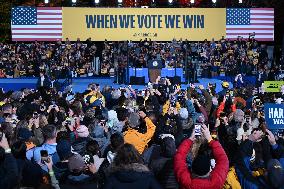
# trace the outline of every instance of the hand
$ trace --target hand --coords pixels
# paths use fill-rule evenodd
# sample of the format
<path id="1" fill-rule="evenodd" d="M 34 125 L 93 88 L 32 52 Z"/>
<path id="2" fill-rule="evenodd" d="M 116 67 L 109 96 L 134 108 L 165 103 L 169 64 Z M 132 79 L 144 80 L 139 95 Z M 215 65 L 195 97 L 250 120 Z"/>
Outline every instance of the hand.
<path id="1" fill-rule="evenodd" d="M 207 141 L 211 141 L 212 139 L 209 129 L 204 123 L 201 128 L 202 133 L 205 138 Z"/>
<path id="2" fill-rule="evenodd" d="M 87 165 L 89 171 L 94 174 L 97 172 L 97 168 L 96 168 L 95 164 L 91 164 Z"/>
<path id="3" fill-rule="evenodd" d="M 202 90 L 204 90 L 205 89 L 203 85 L 199 85 L 199 89 Z"/>
<path id="4" fill-rule="evenodd" d="M 44 162 L 50 172 L 51 171 L 53 170 L 53 165 L 52 158 L 51 157 L 47 157 L 49 158 L 49 162 L 44 161 Z"/>
<path id="5" fill-rule="evenodd" d="M 221 122 L 220 121 L 219 117 L 218 119 L 217 117 L 215 124 L 215 128 L 219 127 Z"/>
<path id="6" fill-rule="evenodd" d="M 159 75 L 157 78 L 157 81 L 160 81 L 161 77 Z"/>
<path id="7" fill-rule="evenodd" d="M 189 139 L 192 141 L 195 141 L 196 137 L 195 136 L 195 132 L 193 128 L 191 135 Z"/>
<path id="8" fill-rule="evenodd" d="M 59 112 L 60 110 L 58 106 L 56 105 L 54 108 L 56 112 Z"/>
<path id="9" fill-rule="evenodd" d="M 37 119 L 32 119 L 35 121 L 33 123 L 36 128 L 39 128 L 39 117 L 35 118 Z"/>
<path id="10" fill-rule="evenodd" d="M 190 87 L 193 89 L 195 89 L 195 85 L 194 84 L 190 84 Z"/>
<path id="11" fill-rule="evenodd" d="M 4 133 L 3 132 L 2 140 L 0 141 L 0 145 L 3 149 L 4 147 L 4 150 L 10 149 L 7 139 Z"/>
<path id="12" fill-rule="evenodd" d="M 275 145 L 276 144 L 276 140 L 272 132 L 267 129 L 266 130 L 267 134 L 268 132 L 268 136 L 267 136 L 271 145 Z"/>
<path id="13" fill-rule="evenodd" d="M 139 111 L 138 113 L 141 118 L 143 119 L 147 117 L 145 113 L 143 111 Z"/>

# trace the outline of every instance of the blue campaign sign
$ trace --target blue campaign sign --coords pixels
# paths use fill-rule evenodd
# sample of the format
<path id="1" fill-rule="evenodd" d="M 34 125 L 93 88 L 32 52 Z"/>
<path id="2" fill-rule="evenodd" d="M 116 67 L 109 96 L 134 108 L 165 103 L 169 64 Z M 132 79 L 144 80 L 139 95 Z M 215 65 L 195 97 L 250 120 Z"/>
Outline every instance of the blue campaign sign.
<path id="1" fill-rule="evenodd" d="M 265 118 L 268 128 L 272 130 L 277 129 L 284 129 L 284 104 L 280 104 L 266 103 L 265 105 L 264 103 Z"/>

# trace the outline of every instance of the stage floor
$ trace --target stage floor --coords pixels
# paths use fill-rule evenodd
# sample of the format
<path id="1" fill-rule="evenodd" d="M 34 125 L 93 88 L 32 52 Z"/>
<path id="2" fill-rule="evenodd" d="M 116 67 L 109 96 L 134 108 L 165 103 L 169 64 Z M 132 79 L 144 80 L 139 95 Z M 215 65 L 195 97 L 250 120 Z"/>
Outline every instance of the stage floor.
<path id="1" fill-rule="evenodd" d="M 72 87 L 74 92 L 84 92 L 87 87 L 89 83 L 98 83 L 102 86 L 107 85 L 111 86 L 115 88 L 124 87 L 124 85 L 115 84 L 114 82 L 114 78 L 76 78 L 74 79 L 73 80 Z M 4 88 L 5 91 L 14 90 L 19 90 L 23 88 L 31 88 L 35 89 L 37 80 L 36 78 L 20 78 L 16 79 L 0 79 L 0 87 Z M 216 83 L 216 91 L 218 92 L 223 89 L 222 88 L 221 86 L 222 80 L 216 79 L 200 78 L 197 80 L 200 82 L 195 84 L 198 85 L 202 85 L 207 86 L 209 82 L 210 83 Z M 133 88 L 139 90 L 145 88 L 145 85 L 132 85 Z M 189 85 L 182 84 L 181 87 L 182 89 L 186 89 Z M 230 87 L 232 87 L 232 83 L 230 83 Z"/>

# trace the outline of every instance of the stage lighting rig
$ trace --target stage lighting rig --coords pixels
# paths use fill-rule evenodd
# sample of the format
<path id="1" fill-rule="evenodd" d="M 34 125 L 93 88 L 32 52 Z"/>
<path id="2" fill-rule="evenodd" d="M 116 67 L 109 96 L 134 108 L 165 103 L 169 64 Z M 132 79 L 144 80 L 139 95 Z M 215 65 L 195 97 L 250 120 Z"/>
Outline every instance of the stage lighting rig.
<path id="1" fill-rule="evenodd" d="M 190 3 L 193 4 L 195 3 L 195 0 L 190 0 Z"/>
<path id="2" fill-rule="evenodd" d="M 94 0 L 95 5 L 98 6 L 100 2 L 100 0 Z"/>
<path id="3" fill-rule="evenodd" d="M 47 4 L 49 3 L 49 0 L 44 0 L 44 3 Z"/>
<path id="4" fill-rule="evenodd" d="M 77 0 L 71 0 L 72 4 L 72 6 L 75 6 L 77 2 Z"/>

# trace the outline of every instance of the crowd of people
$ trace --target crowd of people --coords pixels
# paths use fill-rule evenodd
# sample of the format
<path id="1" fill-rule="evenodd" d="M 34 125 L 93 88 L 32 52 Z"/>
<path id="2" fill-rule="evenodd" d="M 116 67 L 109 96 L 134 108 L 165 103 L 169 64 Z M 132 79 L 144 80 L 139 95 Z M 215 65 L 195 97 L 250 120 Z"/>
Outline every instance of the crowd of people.
<path id="1" fill-rule="evenodd" d="M 40 69 L 45 69 L 49 75 L 56 78 L 77 77 L 100 76 L 117 76 L 119 80 L 125 81 L 126 71 L 126 67 L 147 67 L 149 62 L 154 60 L 161 61 L 164 68 L 183 68 L 186 78 L 192 77 L 199 72 L 200 77 L 207 78 L 218 76 L 235 76 L 239 73 L 249 76 L 258 76 L 259 73 L 264 73 L 273 79 L 275 74 L 279 72 L 282 68 L 279 66 L 272 66 L 273 62 L 269 60 L 266 45 L 258 42 L 252 38 L 248 40 L 240 38 L 236 40 L 228 40 L 223 38 L 217 41 L 213 39 L 211 41 L 195 42 L 180 39 L 169 42 L 158 42 L 145 39 L 138 42 L 127 41 L 117 42 L 112 42 L 106 41 L 102 43 L 93 43 L 89 37 L 86 42 L 79 39 L 75 42 L 70 42 L 67 38 L 64 42 L 46 43 L 42 42 L 26 43 L 16 43 L 12 44 L 0 43 L 0 78 L 38 77 Z"/>
<path id="2" fill-rule="evenodd" d="M 42 73 L 37 90 L 33 90 L 25 88 L 19 91 L 0 91 L 0 132 L 0 188 L 6 189 L 19 188 L 69 188 L 94 189 L 98 188 L 111 189 L 157 189 L 161 188 L 170 189 L 213 189 L 218 188 L 279 189 L 284 187 L 284 149 L 283 134 L 270 131 L 263 114 L 263 104 L 267 102 L 276 103 L 275 99 L 283 97 L 281 93 L 260 93 L 257 89 L 246 87 L 236 87 L 230 90 L 228 81 L 222 83 L 223 90 L 217 93 L 215 89 L 216 85 L 212 83 L 207 86 L 190 84 L 186 90 L 181 89 L 179 85 L 172 85 L 169 79 L 158 77 L 155 83 L 150 84 L 142 90 L 135 90 L 130 86 L 123 88 L 115 89 L 110 86 L 101 86 L 95 83 L 89 84 L 87 90 L 74 94 L 71 87 L 67 87 L 63 92 L 57 90 L 48 84 L 44 84 L 44 76 Z"/>

